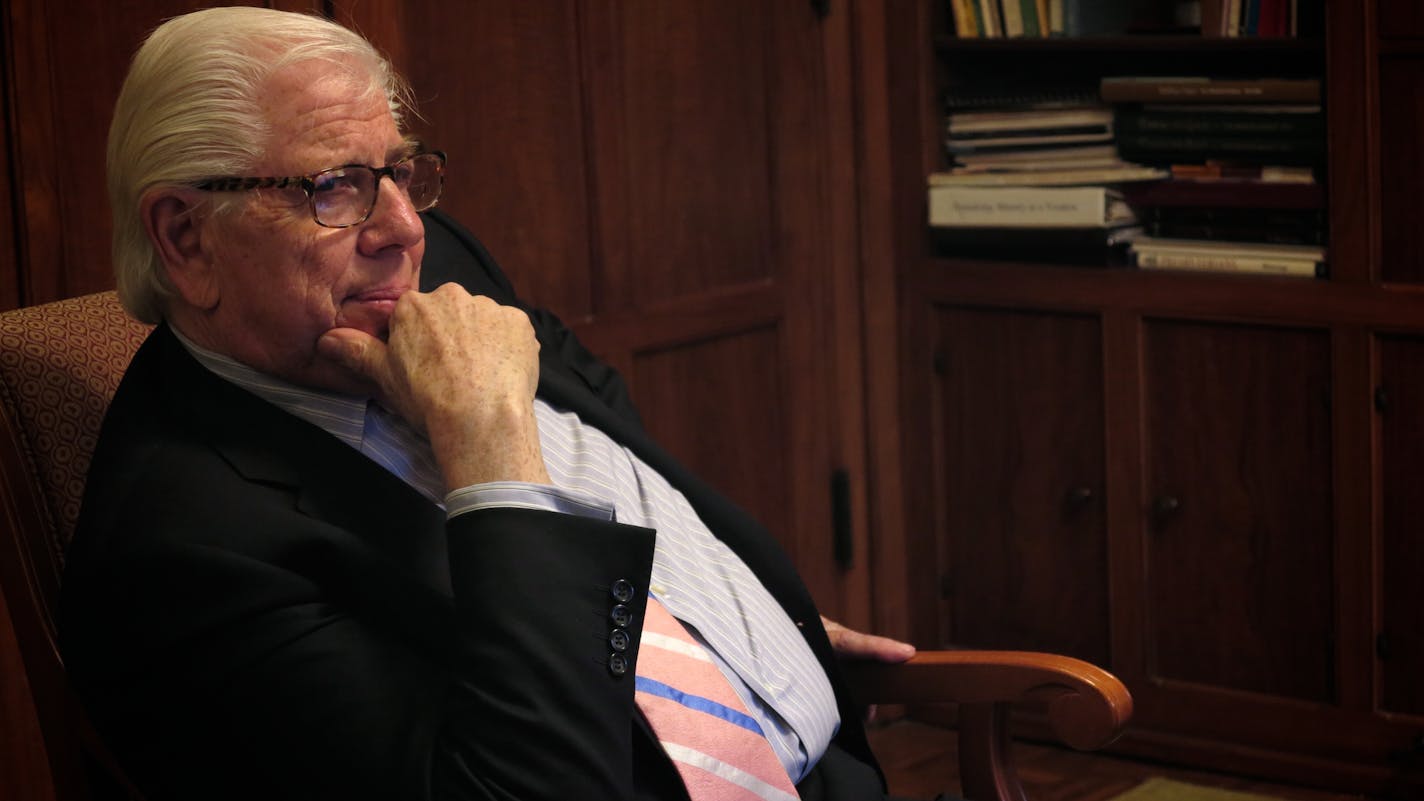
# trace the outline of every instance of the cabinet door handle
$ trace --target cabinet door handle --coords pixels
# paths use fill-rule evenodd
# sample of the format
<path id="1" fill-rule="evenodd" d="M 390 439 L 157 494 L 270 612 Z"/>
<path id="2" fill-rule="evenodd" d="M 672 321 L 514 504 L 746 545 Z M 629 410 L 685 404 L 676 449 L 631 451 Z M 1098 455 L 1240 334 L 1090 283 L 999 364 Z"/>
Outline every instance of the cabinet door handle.
<path id="1" fill-rule="evenodd" d="M 1070 511 L 1076 511 L 1085 507 L 1091 503 L 1094 498 L 1094 493 L 1091 487 L 1085 486 L 1079 486 L 1069 489 L 1066 495 L 1066 505 Z"/>
<path id="2" fill-rule="evenodd" d="M 1152 513 L 1155 520 L 1159 525 L 1164 523 L 1177 514 L 1181 506 L 1181 502 L 1177 497 L 1170 495 L 1160 495 L 1152 502 Z"/>

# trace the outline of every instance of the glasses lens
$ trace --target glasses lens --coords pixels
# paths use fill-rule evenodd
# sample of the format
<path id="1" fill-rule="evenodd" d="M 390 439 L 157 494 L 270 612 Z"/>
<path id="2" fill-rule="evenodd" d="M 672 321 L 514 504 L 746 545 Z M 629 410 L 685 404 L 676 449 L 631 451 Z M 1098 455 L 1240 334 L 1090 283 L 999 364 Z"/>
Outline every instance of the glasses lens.
<path id="1" fill-rule="evenodd" d="M 443 186 L 444 159 L 438 154 L 431 153 L 416 156 L 403 163 L 397 170 L 397 182 L 406 192 L 414 208 L 418 211 L 424 211 L 434 206 L 439 199 Z"/>
<path id="2" fill-rule="evenodd" d="M 349 226 L 360 222 L 366 218 L 374 203 L 376 184 L 374 174 L 370 168 L 358 166 L 350 166 L 327 170 L 312 177 L 311 203 L 316 219 L 321 225 L 334 227 Z"/>

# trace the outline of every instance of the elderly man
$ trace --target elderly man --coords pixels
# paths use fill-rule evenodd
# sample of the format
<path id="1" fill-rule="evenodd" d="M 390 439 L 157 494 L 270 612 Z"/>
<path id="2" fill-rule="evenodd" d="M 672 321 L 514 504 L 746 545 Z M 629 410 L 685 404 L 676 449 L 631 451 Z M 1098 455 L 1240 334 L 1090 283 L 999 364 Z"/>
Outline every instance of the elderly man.
<path id="1" fill-rule="evenodd" d="M 151 799 L 385 799 L 882 798 L 884 790 L 854 711 L 839 690 L 831 645 L 806 591 L 769 536 L 648 442 L 615 374 L 592 359 L 550 315 L 519 308 L 506 281 L 470 237 L 436 211 L 446 160 L 401 133 L 405 94 L 388 64 L 360 37 L 319 17 L 227 7 L 181 16 L 159 27 L 136 56 L 115 111 L 108 150 L 118 290 L 130 312 L 159 326 L 134 359 L 105 421 L 66 575 L 61 638 L 70 670 L 101 729 Z M 842 645 L 882 659 L 906 659 L 911 647 L 831 627 Z M 436 273 L 462 279 L 426 292 Z"/>

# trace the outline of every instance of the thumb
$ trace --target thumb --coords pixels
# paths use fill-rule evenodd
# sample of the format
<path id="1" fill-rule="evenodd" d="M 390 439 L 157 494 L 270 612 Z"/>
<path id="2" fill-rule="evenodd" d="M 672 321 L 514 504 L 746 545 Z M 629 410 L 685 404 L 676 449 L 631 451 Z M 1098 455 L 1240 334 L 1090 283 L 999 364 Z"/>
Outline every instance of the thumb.
<path id="1" fill-rule="evenodd" d="M 353 373 L 378 386 L 385 387 L 387 367 L 385 357 L 385 343 L 368 333 L 352 328 L 334 328 L 325 332 L 317 341 L 316 348 L 319 355 L 336 363 Z"/>

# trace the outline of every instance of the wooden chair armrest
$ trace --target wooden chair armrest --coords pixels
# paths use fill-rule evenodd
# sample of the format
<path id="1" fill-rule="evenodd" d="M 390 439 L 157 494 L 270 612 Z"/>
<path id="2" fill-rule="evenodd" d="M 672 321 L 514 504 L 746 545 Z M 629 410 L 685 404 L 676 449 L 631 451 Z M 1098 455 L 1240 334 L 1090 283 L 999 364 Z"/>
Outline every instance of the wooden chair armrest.
<path id="1" fill-rule="evenodd" d="M 864 703 L 960 703 L 959 749 L 961 782 L 964 795 L 976 801 L 1025 801 L 1026 797 L 1013 766 L 1008 713 L 1014 704 L 1031 700 L 1045 701 L 1048 721 L 1056 737 L 1079 751 L 1102 748 L 1121 734 L 1132 714 L 1132 697 L 1121 681 L 1106 671 L 1080 659 L 1033 652 L 965 651 L 922 651 L 906 663 L 847 662 L 842 665 L 853 689 Z"/>

